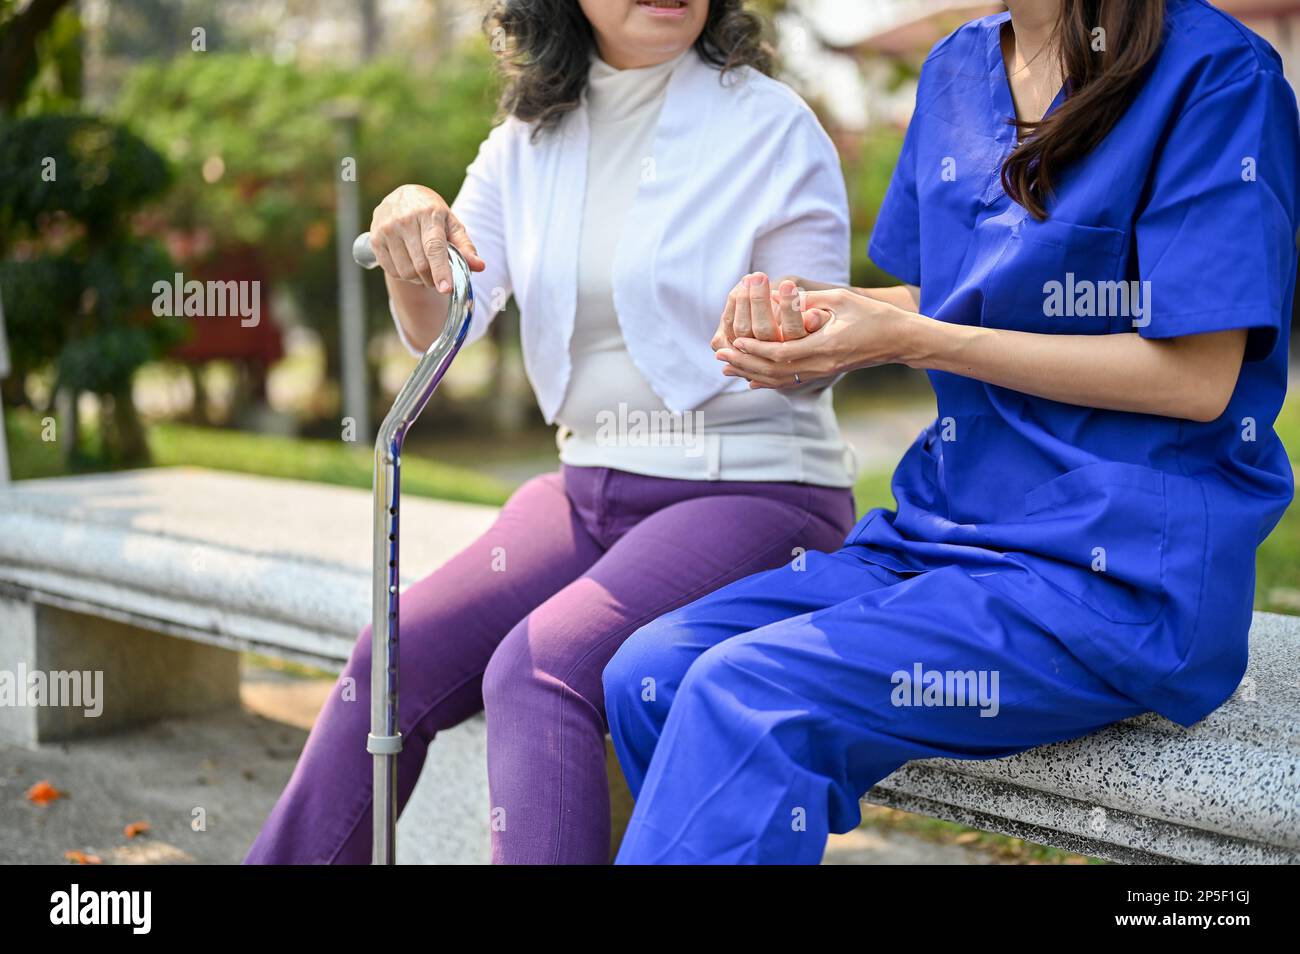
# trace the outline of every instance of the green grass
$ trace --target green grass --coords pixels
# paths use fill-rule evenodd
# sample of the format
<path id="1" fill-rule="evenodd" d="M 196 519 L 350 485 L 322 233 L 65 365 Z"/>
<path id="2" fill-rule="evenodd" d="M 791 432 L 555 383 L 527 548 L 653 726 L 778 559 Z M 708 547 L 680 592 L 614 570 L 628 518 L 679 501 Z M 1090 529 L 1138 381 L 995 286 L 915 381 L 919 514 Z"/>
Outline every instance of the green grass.
<path id="1" fill-rule="evenodd" d="M 859 517 L 872 509 L 880 507 L 895 509 L 896 503 L 890 485 L 892 477 L 891 469 L 864 473 L 859 476 L 854 488 L 854 495 Z"/>
<path id="2" fill-rule="evenodd" d="M 161 424 L 149 427 L 148 436 L 155 466 L 192 466 L 370 489 L 372 478 L 372 452 L 369 446 L 356 446 L 339 441 L 302 439 L 175 424 Z M 503 482 L 464 467 L 455 467 L 406 453 L 402 463 L 403 494 L 493 505 L 504 503 L 512 488 Z M 33 413 L 18 411 L 5 416 L 14 479 L 59 475 L 66 472 L 59 444 L 41 440 L 41 420 Z M 97 456 L 93 432 L 82 441 L 84 456 L 93 460 Z"/>
<path id="3" fill-rule="evenodd" d="M 1294 504 L 1287 509 L 1278 525 L 1259 549 L 1257 563 L 1256 609 L 1300 615 L 1300 508 Z M 1276 424 L 1276 429 L 1288 451 L 1294 469 L 1300 465 L 1300 395 L 1293 394 L 1285 404 Z"/>
<path id="4" fill-rule="evenodd" d="M 998 863 L 1033 865 L 1108 865 L 1105 860 L 1069 852 L 1026 841 L 1022 839 L 979 830 L 942 820 L 875 805 L 864 805 L 862 807 L 862 828 L 902 832 L 929 842 L 962 845 L 971 850 L 993 856 Z"/>

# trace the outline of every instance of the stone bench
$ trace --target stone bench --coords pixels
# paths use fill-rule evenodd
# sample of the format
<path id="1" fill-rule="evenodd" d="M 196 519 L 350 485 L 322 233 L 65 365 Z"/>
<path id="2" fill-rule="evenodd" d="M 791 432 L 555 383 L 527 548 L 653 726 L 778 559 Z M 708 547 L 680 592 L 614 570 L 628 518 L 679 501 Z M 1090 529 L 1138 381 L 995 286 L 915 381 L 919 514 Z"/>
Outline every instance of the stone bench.
<path id="1" fill-rule="evenodd" d="M 133 726 L 158 717 L 200 713 L 239 703 L 239 651 L 248 650 L 337 672 L 346 660 L 362 626 L 369 621 L 371 506 L 367 491 L 185 468 L 169 468 L 95 476 L 26 481 L 0 488 L 0 670 L 105 671 L 103 714 L 94 720 L 68 709 L 0 708 L 0 740 L 30 745 Z M 437 737 L 422 779 L 400 823 L 398 855 L 405 862 L 487 862 L 488 826 L 484 723 L 480 717 Z M 491 524 L 494 508 L 409 498 L 403 499 L 403 583 L 428 573 Z"/>
<path id="2" fill-rule="evenodd" d="M 238 703 L 238 650 L 250 650 L 338 671 L 369 614 L 370 499 L 366 491 L 189 469 L 160 469 L 98 476 L 28 481 L 0 489 L 0 670 L 104 670 L 106 705 L 98 720 L 56 709 L 0 708 L 0 739 L 30 745 Z M 1077 740 L 990 762 L 931 760 L 911 764 L 874 787 L 867 800 L 1121 862 L 1300 862 L 1300 619 L 1256 614 L 1248 676 L 1234 698 L 1190 730 L 1149 714 Z M 399 857 L 405 862 L 481 862 L 487 859 L 488 822 L 483 723 L 480 717 L 437 737 L 417 789 L 399 824 Z M 405 498 L 402 575 L 407 584 L 431 570 L 488 526 L 492 508 Z"/>

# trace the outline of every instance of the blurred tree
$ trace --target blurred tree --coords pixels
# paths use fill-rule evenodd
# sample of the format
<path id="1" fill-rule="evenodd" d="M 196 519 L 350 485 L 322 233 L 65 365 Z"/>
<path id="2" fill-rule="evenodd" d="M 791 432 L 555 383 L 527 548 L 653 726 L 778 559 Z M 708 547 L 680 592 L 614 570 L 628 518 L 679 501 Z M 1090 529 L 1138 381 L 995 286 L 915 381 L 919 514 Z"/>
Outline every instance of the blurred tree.
<path id="1" fill-rule="evenodd" d="M 166 58 L 191 52 L 192 32 L 197 26 L 204 29 L 204 44 L 207 52 L 219 52 L 229 47 L 225 17 L 217 0 L 129 0 L 129 2 L 107 2 L 103 52 L 109 57 Z"/>
<path id="2" fill-rule="evenodd" d="M 69 5 L 70 0 L 36 0 L 23 4 L 15 0 L 0 0 L 0 114 L 13 114 L 28 100 L 28 107 L 48 109 L 74 102 L 79 95 L 81 82 L 80 23 L 75 7 Z"/>
<path id="3" fill-rule="evenodd" d="M 134 238 L 128 225 L 132 212 L 165 189 L 170 175 L 162 158 L 126 129 L 89 116 L 59 115 L 0 120 L 0 250 L 5 256 L 0 269 L 14 369 L 6 399 L 23 402 L 22 384 L 28 372 L 51 365 L 55 371 L 55 394 L 67 395 L 69 412 L 75 415 L 76 397 L 85 391 L 100 395 L 103 410 L 101 444 L 105 457 L 117 463 L 139 463 L 149 454 L 131 396 L 131 382 L 138 367 L 156 358 L 183 333 L 180 324 L 152 315 L 152 282 L 172 274 L 172 263 L 156 241 Z M 61 442 L 70 460 L 78 454 L 77 424 L 74 417 L 64 421 Z"/>
<path id="4" fill-rule="evenodd" d="M 293 275 L 310 255 L 322 251 L 329 258 L 334 185 L 346 159 L 353 159 L 364 196 L 374 204 L 401 181 L 421 181 L 454 195 L 468 163 L 491 125 L 493 105 L 487 53 L 466 53 L 426 75 L 403 63 L 381 60 L 360 69 L 307 69 L 257 56 L 211 54 L 142 65 L 128 78 L 113 110 L 174 163 L 178 180 L 165 205 L 166 220 L 177 228 L 203 230 L 214 244 L 257 245 L 280 276 Z M 328 104 L 346 95 L 363 103 L 358 156 L 338 156 Z"/>
<path id="5" fill-rule="evenodd" d="M 863 136 L 857 144 L 853 156 L 845 160 L 844 169 L 850 205 L 850 220 L 853 239 L 851 280 L 855 286 L 864 287 L 896 284 L 896 280 L 876 268 L 867 255 L 867 245 L 902 147 L 903 132 L 890 127 L 874 127 L 868 135 Z"/>
<path id="6" fill-rule="evenodd" d="M 156 242 L 135 239 L 128 224 L 132 213 L 167 187 L 168 171 L 162 158 L 126 129 L 98 119 L 73 113 L 81 92 L 81 28 L 76 6 L 60 0 L 0 0 L 0 257 L 0 286 L 5 292 L 13 372 L 5 383 L 7 400 L 24 404 L 27 373 L 47 366 L 55 369 L 55 395 L 65 395 L 71 418 L 63 422 L 62 444 L 69 458 L 78 454 L 76 397 L 86 391 L 101 397 L 103 453 L 122 462 L 140 462 L 148 453 L 130 391 L 135 369 L 158 355 L 179 332 L 179 327 L 151 315 L 152 281 L 171 272 L 170 262 Z"/>
<path id="7" fill-rule="evenodd" d="M 383 35 L 383 28 L 377 5 L 377 0 L 361 0 L 357 5 L 362 27 L 361 55 L 362 61 L 369 61 L 378 53 Z"/>
<path id="8" fill-rule="evenodd" d="M 178 180 L 161 207 L 158 228 L 186 235 L 191 246 L 210 259 L 234 250 L 254 250 L 268 279 L 292 293 L 306 322 L 322 335 L 331 377 L 338 373 L 337 287 L 334 278 L 334 191 L 339 175 L 356 174 L 366 214 L 399 183 L 422 182 L 448 196 L 456 195 L 466 167 L 491 126 L 495 107 L 490 52 L 474 42 L 427 69 L 381 58 L 359 67 L 303 67 L 261 56 L 210 54 L 141 65 L 128 76 L 114 108 L 175 164 Z M 328 105 L 346 96 L 362 104 L 356 156 L 340 156 Z M 371 331 L 391 327 L 380 276 L 371 274 Z"/>

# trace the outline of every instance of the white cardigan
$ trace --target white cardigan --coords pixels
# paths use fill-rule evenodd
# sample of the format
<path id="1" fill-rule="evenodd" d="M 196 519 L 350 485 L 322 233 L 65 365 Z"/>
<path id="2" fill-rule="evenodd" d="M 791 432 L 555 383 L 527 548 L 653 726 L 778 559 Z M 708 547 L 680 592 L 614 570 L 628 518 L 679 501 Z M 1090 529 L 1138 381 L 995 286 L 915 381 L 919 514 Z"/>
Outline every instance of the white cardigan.
<path id="1" fill-rule="evenodd" d="M 614 299 L 631 358 L 670 411 L 689 411 L 725 389 L 745 390 L 744 381 L 724 377 L 709 345 L 730 289 L 749 271 L 755 237 L 764 235 L 767 249 L 778 248 L 786 272 L 825 282 L 847 285 L 849 249 L 848 200 L 836 150 L 809 107 L 787 86 L 747 67 L 723 75 L 692 51 L 673 72 L 659 119 L 652 160 L 645 171 L 617 255 L 614 270 Z M 488 267 L 472 277 L 476 308 L 466 343 L 480 338 L 512 293 L 519 303 L 525 368 L 547 422 L 552 422 L 564 399 L 570 372 L 570 337 L 574 326 L 579 238 L 585 191 L 589 130 L 586 99 L 534 142 L 531 126 L 511 117 L 495 128 L 482 145 L 452 206 Z"/>

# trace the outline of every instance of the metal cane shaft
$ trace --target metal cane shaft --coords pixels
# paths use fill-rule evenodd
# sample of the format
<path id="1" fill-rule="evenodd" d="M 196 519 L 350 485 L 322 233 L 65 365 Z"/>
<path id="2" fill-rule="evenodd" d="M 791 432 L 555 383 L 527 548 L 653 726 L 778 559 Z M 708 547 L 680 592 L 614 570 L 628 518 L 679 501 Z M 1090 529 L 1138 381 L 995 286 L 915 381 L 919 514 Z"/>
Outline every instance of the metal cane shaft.
<path id="1" fill-rule="evenodd" d="M 456 249 L 449 249 L 453 283 L 445 326 L 405 382 L 378 431 L 375 444 L 373 492 L 371 728 L 366 749 L 373 754 L 373 863 L 392 865 L 395 861 L 397 755 L 402 745 L 398 716 L 398 685 L 400 513 L 400 457 L 406 433 L 429 401 L 465 338 L 472 317 L 473 299 L 468 267 Z M 366 234 L 354 244 L 354 258 L 364 267 L 373 267 L 374 257 Z"/>

